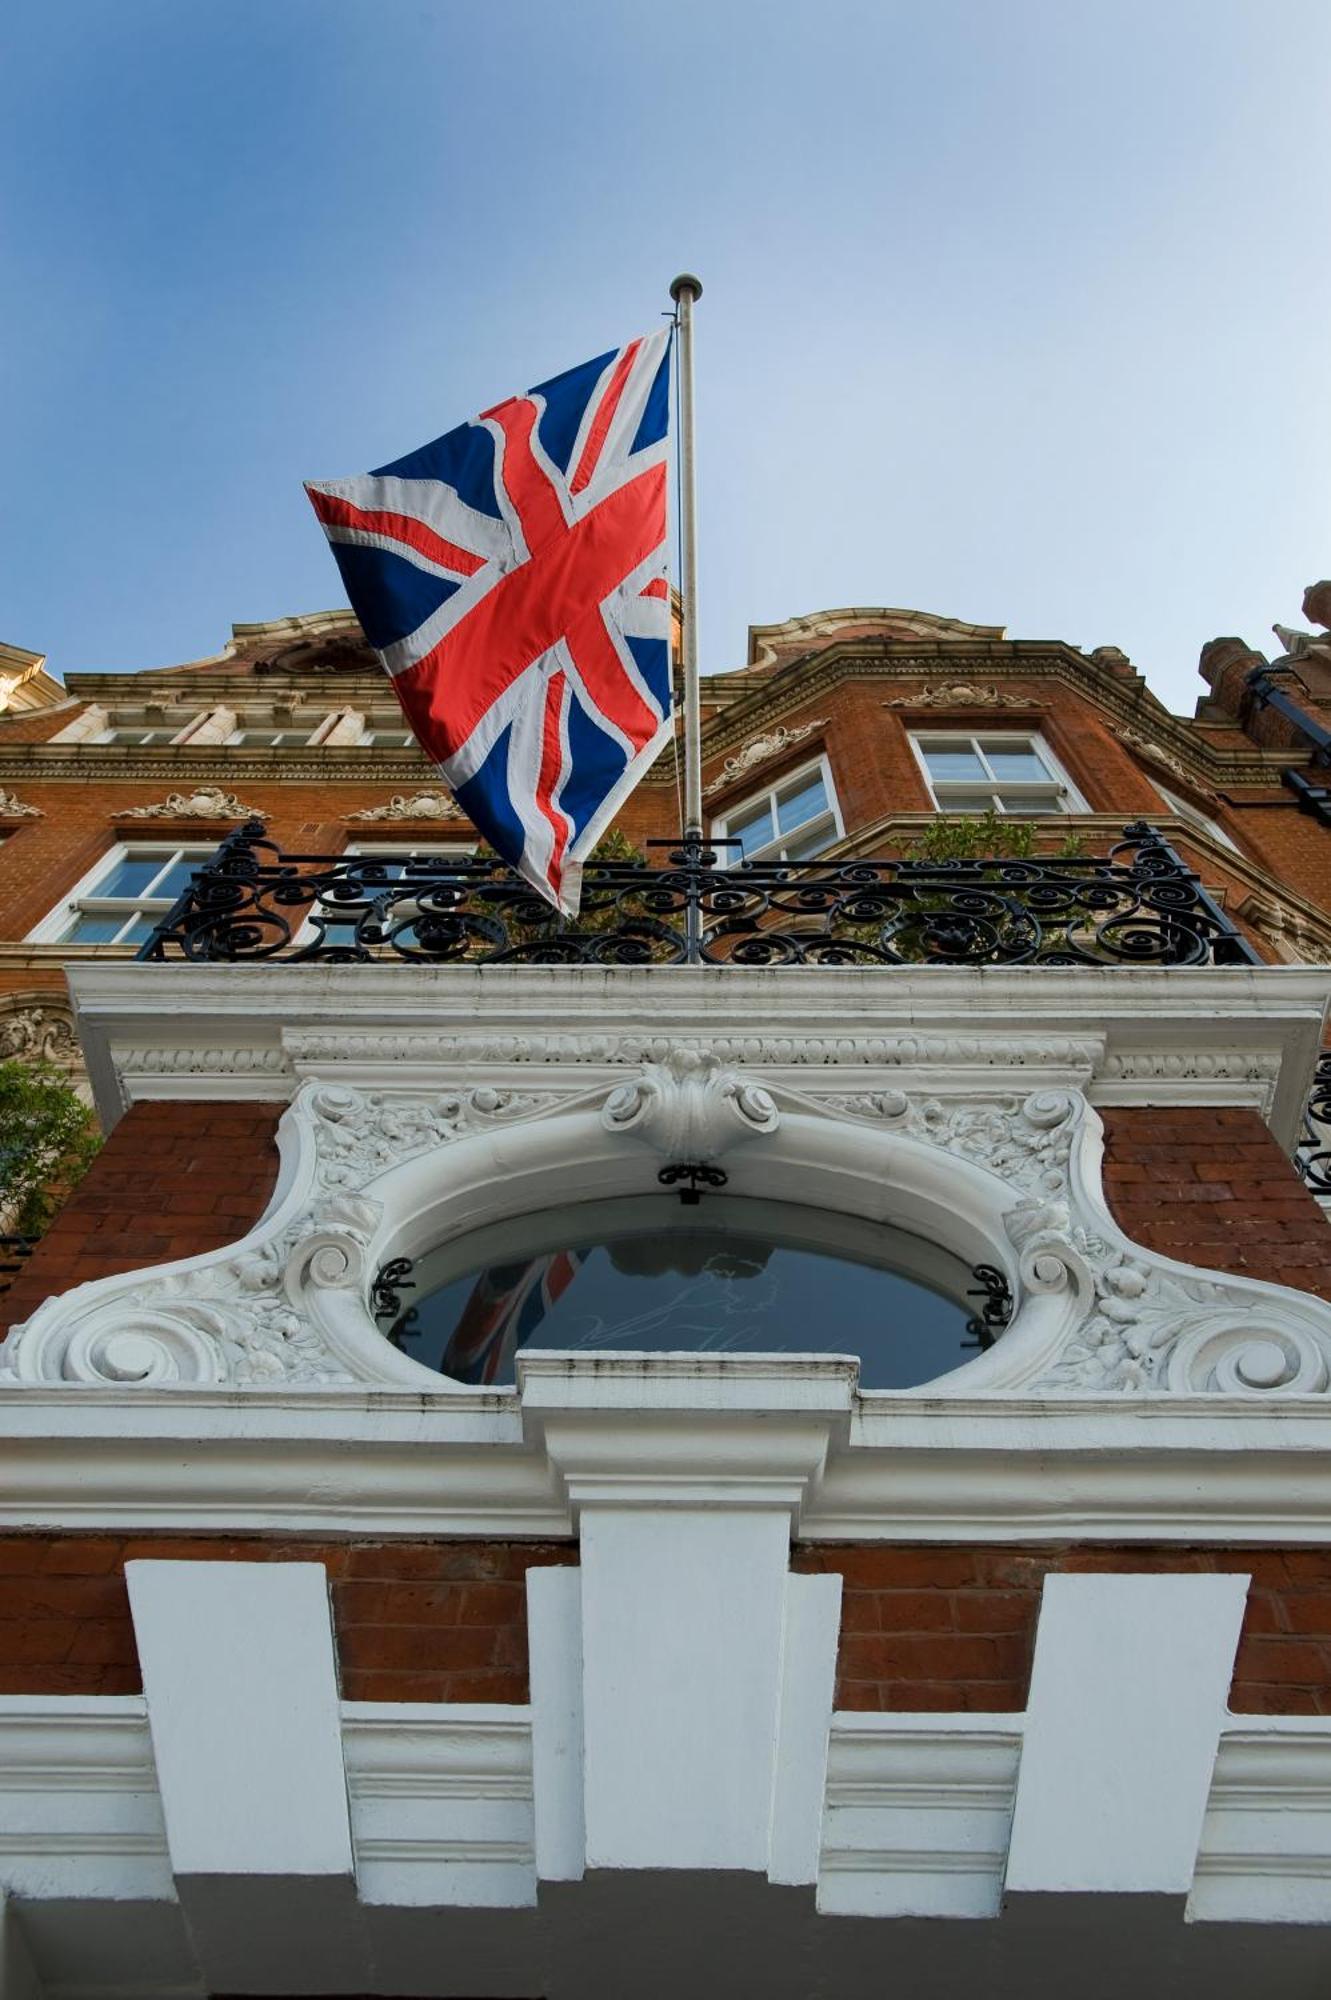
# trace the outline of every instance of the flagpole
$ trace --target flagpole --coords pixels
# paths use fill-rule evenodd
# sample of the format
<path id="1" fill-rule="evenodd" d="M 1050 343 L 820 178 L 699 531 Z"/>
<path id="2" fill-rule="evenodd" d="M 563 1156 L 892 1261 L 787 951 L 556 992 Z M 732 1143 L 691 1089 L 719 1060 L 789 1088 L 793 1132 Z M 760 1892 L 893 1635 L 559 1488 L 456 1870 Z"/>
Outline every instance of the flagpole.
<path id="1" fill-rule="evenodd" d="M 693 346 L 693 307 L 702 292 L 701 280 L 687 272 L 674 278 L 669 290 L 676 307 L 680 347 L 679 420 L 681 446 L 680 504 L 681 568 L 681 646 L 684 765 L 684 835 L 686 846 L 702 843 L 701 733 L 697 641 L 697 553 Z"/>

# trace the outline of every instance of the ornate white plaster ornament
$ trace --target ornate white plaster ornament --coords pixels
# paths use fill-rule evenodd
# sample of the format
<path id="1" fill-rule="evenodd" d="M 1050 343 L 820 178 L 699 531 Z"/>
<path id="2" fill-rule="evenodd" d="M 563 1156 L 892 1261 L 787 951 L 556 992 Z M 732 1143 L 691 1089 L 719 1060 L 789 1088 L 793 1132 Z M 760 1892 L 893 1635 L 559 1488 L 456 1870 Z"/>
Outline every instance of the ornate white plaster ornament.
<path id="1" fill-rule="evenodd" d="M 127 819 L 154 819 L 246 820 L 266 818 L 261 810 L 241 803 L 234 793 L 229 793 L 217 786 L 201 785 L 188 794 L 173 793 L 160 803 L 127 809 L 116 816 Z"/>
<path id="2" fill-rule="evenodd" d="M 738 753 L 726 759 L 721 772 L 704 787 L 704 796 L 709 796 L 723 789 L 757 765 L 804 741 L 817 731 L 827 726 L 827 718 L 817 718 L 796 727 L 780 726 L 749 741 Z"/>
<path id="3" fill-rule="evenodd" d="M 551 1093 L 519 1093 L 480 1086 L 423 1100 L 379 1092 L 363 1092 L 338 1083 L 311 1086 L 306 1102 L 315 1121 L 316 1183 L 321 1190 L 358 1189 L 395 1165 L 492 1123 L 528 1117 L 556 1100 Z"/>
<path id="4" fill-rule="evenodd" d="M 917 693 L 898 695 L 883 705 L 898 708 L 944 707 L 949 708 L 985 707 L 1042 708 L 1048 705 L 1021 693 L 1004 691 L 992 684 L 957 683 L 928 685 Z"/>
<path id="5" fill-rule="evenodd" d="M 1080 1093 L 1054 1090 L 1037 1091 L 1024 1098 L 1007 1096 L 978 1103 L 927 1097 L 919 1100 L 898 1089 L 877 1092 L 820 1096 L 818 1103 L 856 1118 L 880 1120 L 884 1127 L 972 1161 L 997 1174 L 1028 1198 L 1055 1195 L 1067 1189 L 1070 1156 L 1078 1122 L 1076 1114 L 1083 1103 Z"/>
<path id="6" fill-rule="evenodd" d="M 425 1030 L 377 1031 L 290 1029 L 284 1033 L 284 1049 L 298 1066 L 376 1060 L 397 1064 L 433 1060 L 452 1063 L 643 1065 L 664 1062 L 679 1050 L 704 1051 L 731 1065 L 796 1065 L 820 1069 L 844 1063 L 896 1068 L 938 1063 L 963 1068 L 1071 1068 L 1089 1075 L 1101 1052 L 1095 1039 L 1039 1033 L 1002 1036 L 918 1032 L 848 1033 L 841 1035 L 720 1034 L 710 1038 L 652 1034 L 643 1031 L 444 1035 Z M 197 1067 L 198 1051 L 128 1051 L 118 1058 L 123 1068 L 159 1069 L 174 1070 L 176 1056 Z"/>
<path id="7" fill-rule="evenodd" d="M 12 793 L 0 786 L 0 818 L 28 818 L 44 816 L 41 810 L 33 805 L 22 802 Z"/>
<path id="8" fill-rule="evenodd" d="M 578 1176 L 600 1190 L 655 1186 L 656 1164 L 620 1141 L 643 1141 L 658 1158 L 706 1163 L 755 1138 L 730 1176 L 746 1195 L 787 1186 L 793 1168 L 810 1203 L 880 1219 L 909 1216 L 912 1230 L 1006 1270 L 1017 1303 L 1013 1320 L 992 1348 L 927 1385 L 928 1396 L 1105 1394 L 1288 1396 L 1331 1392 L 1331 1304 L 1282 1287 L 1178 1264 L 1126 1239 L 1107 1212 L 1099 1186 L 1099 1123 L 1080 1089 L 916 1091 L 893 1087 L 825 1093 L 769 1082 L 692 1043 L 671 1045 L 618 1084 L 571 1075 L 537 1092 L 480 1084 L 446 1092 L 364 1091 L 322 1080 L 303 1085 L 278 1131 L 283 1163 L 275 1204 L 243 1241 L 207 1256 L 98 1281 L 48 1301 L 0 1347 L 0 1385 L 11 1390 L 35 1383 L 265 1387 L 396 1387 L 442 1398 L 462 1392 L 392 1347 L 375 1326 L 368 1299 L 374 1270 L 402 1248 L 405 1230 L 424 1228 L 423 1242 L 544 1202 Z M 866 1408 L 891 1392 L 865 1394 Z"/>
<path id="9" fill-rule="evenodd" d="M 69 1064 L 78 1054 L 71 1017 L 42 1005 L 25 1005 L 0 1015 L 0 1059 L 41 1060 Z"/>
<path id="10" fill-rule="evenodd" d="M 450 794 L 442 790 L 424 790 L 410 795 L 394 795 L 386 804 L 360 809 L 345 816 L 348 821 L 377 822 L 446 820 L 464 820 L 465 815 Z"/>
<path id="11" fill-rule="evenodd" d="M 711 1162 L 741 1140 L 775 1132 L 781 1120 L 772 1094 L 755 1082 L 722 1065 L 716 1054 L 678 1047 L 663 1062 L 646 1065 L 638 1079 L 618 1085 L 607 1098 L 601 1112 L 601 1123 L 608 1132 L 631 1133 L 646 1140 L 664 1157 L 677 1162 Z"/>
<path id="12" fill-rule="evenodd" d="M 1015 1209 L 1007 1219 L 1008 1233 L 1020 1252 L 1020 1276 L 1026 1288 L 1038 1292 L 1072 1291 L 1083 1308 L 1055 1360 L 1022 1387 L 1032 1391 L 1168 1391 L 1187 1394 L 1324 1393 L 1331 1381 L 1331 1317 L 1319 1303 L 1272 1287 L 1182 1268 L 1129 1245 L 1116 1232 L 1097 1235 L 1076 1220 L 1065 1202 Z"/>
<path id="13" fill-rule="evenodd" d="M 1139 731 L 1120 724 L 1115 732 L 1120 740 L 1148 761 L 1169 771 L 1210 803 L 1216 803 L 1216 796 L 1210 787 L 1199 781 L 1195 774 L 1180 758 Z"/>
<path id="14" fill-rule="evenodd" d="M 1331 964 L 1331 936 L 1325 923 L 1315 927 L 1300 913 L 1276 899 L 1264 900 L 1254 896 L 1246 900 L 1239 912 L 1260 932 L 1271 941 L 1282 958 L 1289 962 L 1322 965 Z"/>

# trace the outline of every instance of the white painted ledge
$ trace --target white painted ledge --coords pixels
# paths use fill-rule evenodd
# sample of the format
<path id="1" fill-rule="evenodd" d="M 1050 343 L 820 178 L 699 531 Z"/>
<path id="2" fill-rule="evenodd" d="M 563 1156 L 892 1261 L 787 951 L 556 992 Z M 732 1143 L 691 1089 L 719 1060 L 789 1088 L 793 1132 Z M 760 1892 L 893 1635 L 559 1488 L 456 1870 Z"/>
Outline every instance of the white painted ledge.
<path id="1" fill-rule="evenodd" d="M 616 1065 L 694 1036 L 732 1061 L 760 1063 L 777 1081 L 798 1084 L 813 1064 L 880 1081 L 889 1067 L 904 1087 L 935 1082 L 940 1072 L 1014 1088 L 1092 1083 L 1097 1103 L 1256 1104 L 1285 1144 L 1292 1144 L 1331 989 L 1331 970 L 1310 967 L 1152 968 L 591 968 L 232 965 L 85 961 L 67 968 L 99 1111 L 110 1126 L 128 1103 L 145 1097 L 283 1099 L 312 1075 L 373 1088 L 447 1088 L 483 1062 L 493 1082 L 529 1082 L 542 1067 L 582 1066 L 588 1083 L 614 1077 Z"/>

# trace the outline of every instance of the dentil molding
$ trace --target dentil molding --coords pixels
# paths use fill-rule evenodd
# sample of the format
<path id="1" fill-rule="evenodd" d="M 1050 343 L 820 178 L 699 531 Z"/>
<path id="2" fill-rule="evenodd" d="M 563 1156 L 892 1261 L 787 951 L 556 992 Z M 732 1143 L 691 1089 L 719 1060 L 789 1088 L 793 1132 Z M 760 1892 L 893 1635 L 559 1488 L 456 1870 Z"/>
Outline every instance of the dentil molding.
<path id="1" fill-rule="evenodd" d="M 834 1071 L 806 1075 L 800 1087 L 694 1046 L 678 1046 L 615 1081 L 546 1069 L 537 1089 L 477 1081 L 447 1092 L 370 1090 L 314 1079 L 303 1085 L 281 1122 L 279 1187 L 267 1214 L 241 1242 L 207 1255 L 100 1280 L 49 1300 L 0 1347 L 0 1385 L 11 1391 L 57 1382 L 116 1388 L 405 1388 L 441 1403 L 467 1394 L 390 1345 L 376 1326 L 369 1298 L 374 1275 L 392 1256 L 416 1256 L 453 1233 L 567 1200 L 656 1190 L 661 1163 L 724 1161 L 733 1194 L 798 1201 L 903 1227 L 967 1260 L 1003 1270 L 1016 1304 L 1011 1324 L 992 1348 L 917 1391 L 862 1393 L 864 1410 L 930 1397 L 1222 1396 L 1259 1401 L 1326 1394 L 1331 1378 L 1331 1305 L 1304 1293 L 1180 1264 L 1131 1242 L 1109 1216 L 1100 1185 L 1100 1123 L 1081 1088 L 983 1089 L 947 1096 L 904 1088 L 847 1090 Z"/>

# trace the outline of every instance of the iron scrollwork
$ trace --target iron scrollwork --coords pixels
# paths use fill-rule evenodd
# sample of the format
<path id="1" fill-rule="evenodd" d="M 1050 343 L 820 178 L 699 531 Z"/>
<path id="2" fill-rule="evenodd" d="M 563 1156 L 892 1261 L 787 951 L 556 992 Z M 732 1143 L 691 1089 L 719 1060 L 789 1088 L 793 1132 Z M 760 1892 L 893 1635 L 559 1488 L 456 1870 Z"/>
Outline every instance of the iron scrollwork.
<path id="1" fill-rule="evenodd" d="M 415 1289 L 415 1282 L 411 1275 L 414 1268 L 414 1260 L 404 1257 L 390 1260 L 383 1265 L 373 1280 L 370 1293 L 372 1315 L 377 1320 L 386 1319 L 396 1322 L 402 1313 L 401 1292 Z"/>
<path id="2" fill-rule="evenodd" d="M 728 1177 L 725 1171 L 716 1166 L 704 1163 L 682 1163 L 664 1166 L 658 1173 L 658 1183 L 667 1188 L 677 1188 L 681 1205 L 696 1206 L 700 1204 L 703 1188 L 718 1191 L 728 1185 Z"/>
<path id="3" fill-rule="evenodd" d="M 976 1314 L 968 1320 L 962 1345 L 976 1347 L 983 1351 L 990 1349 L 1010 1323 L 1014 1312 L 1014 1300 L 1005 1275 L 997 1266 L 981 1263 L 973 1267 L 971 1274 L 976 1284 L 967 1289 L 966 1297 L 983 1301 Z"/>
<path id="4" fill-rule="evenodd" d="M 957 862 L 848 860 L 719 864 L 717 850 L 697 838 L 668 847 L 660 866 L 634 861 L 590 862 L 584 868 L 581 912 L 574 922 L 558 916 L 525 882 L 492 857 L 410 854 L 401 858 L 283 854 L 252 821 L 228 838 L 140 950 L 143 959 L 365 963 L 396 959 L 419 963 L 744 966 L 1077 965 L 1195 966 L 1259 963 L 1257 954 L 1169 843 L 1146 823 L 1134 823 L 1104 858 L 973 859 Z"/>
<path id="5" fill-rule="evenodd" d="M 1319 1058 L 1303 1116 L 1301 1136 L 1295 1152 L 1295 1165 L 1300 1176 L 1311 1192 L 1319 1196 L 1331 1196 L 1331 1051 L 1326 1051 Z"/>

